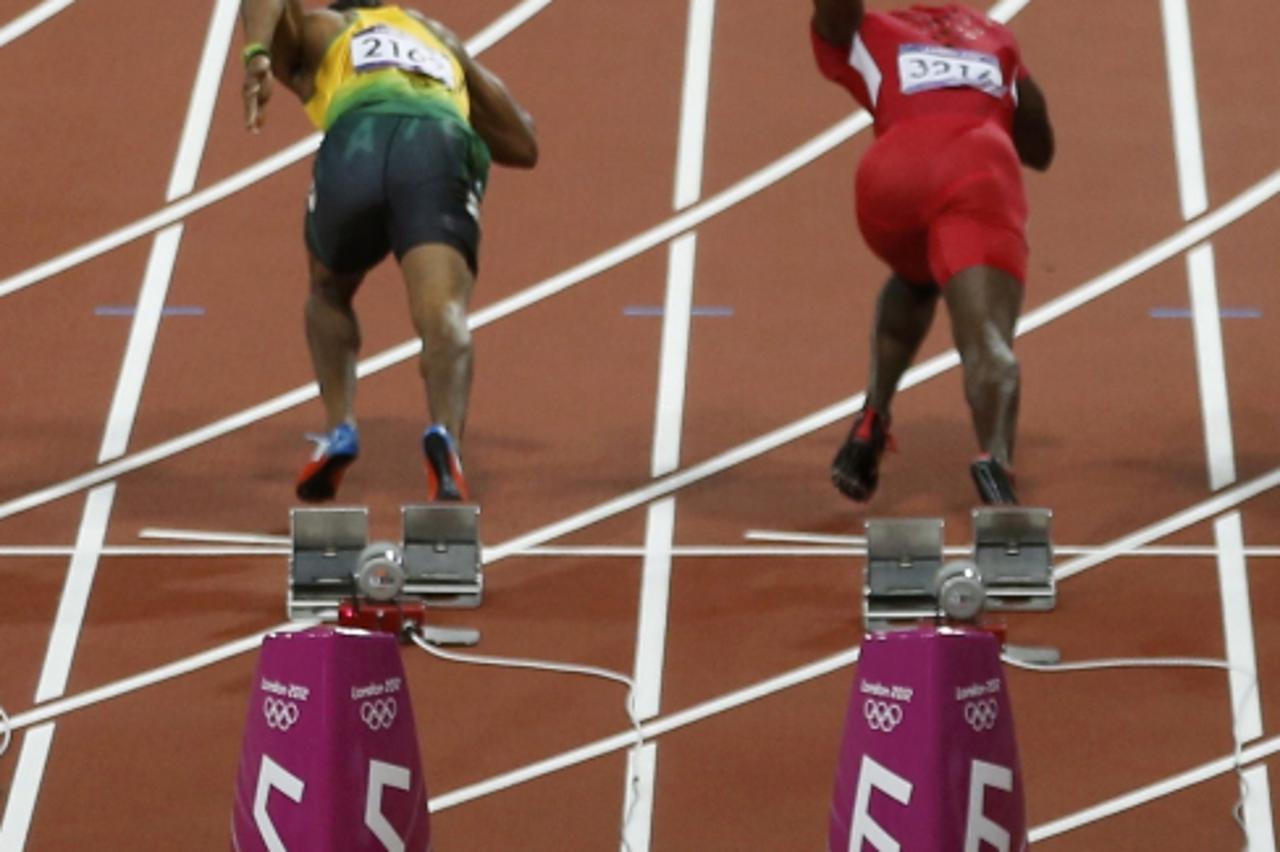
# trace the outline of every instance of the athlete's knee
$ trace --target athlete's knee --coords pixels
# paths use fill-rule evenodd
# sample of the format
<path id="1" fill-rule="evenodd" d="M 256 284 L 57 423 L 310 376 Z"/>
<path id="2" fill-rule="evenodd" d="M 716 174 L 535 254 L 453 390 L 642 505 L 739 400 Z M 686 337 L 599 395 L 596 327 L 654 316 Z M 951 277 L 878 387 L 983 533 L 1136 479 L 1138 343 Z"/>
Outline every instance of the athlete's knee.
<path id="1" fill-rule="evenodd" d="M 415 322 L 419 334 L 423 341 L 424 350 L 433 355 L 449 357 L 457 357 L 469 354 L 472 348 L 472 337 L 464 306 L 455 299 L 426 307 L 416 313 Z"/>
<path id="2" fill-rule="evenodd" d="M 995 334 L 986 334 L 978 341 L 961 352 L 967 384 L 972 392 L 988 393 L 992 391 L 1003 393 L 1017 392 L 1020 380 L 1020 365 L 1011 347 Z"/>

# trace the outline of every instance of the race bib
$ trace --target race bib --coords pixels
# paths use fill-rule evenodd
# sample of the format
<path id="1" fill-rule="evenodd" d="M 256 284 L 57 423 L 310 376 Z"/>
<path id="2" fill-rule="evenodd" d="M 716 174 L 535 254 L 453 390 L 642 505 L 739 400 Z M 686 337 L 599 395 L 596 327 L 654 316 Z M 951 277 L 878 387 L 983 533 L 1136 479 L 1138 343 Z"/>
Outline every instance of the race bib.
<path id="1" fill-rule="evenodd" d="M 350 44 L 352 62 L 356 73 L 389 68 L 396 68 L 435 79 L 451 89 L 456 88 L 455 68 L 446 55 L 409 34 L 389 26 L 379 24 L 354 34 Z"/>
<path id="2" fill-rule="evenodd" d="M 898 69 L 902 92 L 908 95 L 941 88 L 966 87 L 976 89 L 997 98 L 1006 93 L 1001 66 L 995 56 L 988 53 L 955 49 L 932 45 L 916 44 L 904 44 L 898 48 Z"/>

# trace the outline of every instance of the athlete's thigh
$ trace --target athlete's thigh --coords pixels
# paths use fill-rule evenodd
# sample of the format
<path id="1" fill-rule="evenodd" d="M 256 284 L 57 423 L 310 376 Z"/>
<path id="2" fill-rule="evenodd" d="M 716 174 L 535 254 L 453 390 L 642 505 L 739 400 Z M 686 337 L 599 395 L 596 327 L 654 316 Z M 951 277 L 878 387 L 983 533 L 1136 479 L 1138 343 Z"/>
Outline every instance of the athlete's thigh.
<path id="1" fill-rule="evenodd" d="M 1025 282 L 1029 252 L 1025 234 L 1027 207 L 1017 155 L 1006 135 L 997 128 L 982 126 L 957 139 L 946 155 L 951 166 L 944 193 L 938 198 L 929 226 L 929 265 L 936 280 L 946 283 L 966 268 L 982 266 L 998 269 L 1020 282 Z"/>
<path id="2" fill-rule="evenodd" d="M 358 112 L 342 116 L 329 130 L 316 158 L 305 226 L 307 244 L 313 256 L 329 269 L 341 272 L 363 271 L 376 264 L 388 252 L 387 207 L 382 179 L 389 136 L 394 130 L 394 117 Z"/>
<path id="3" fill-rule="evenodd" d="M 417 118 L 402 118 L 390 148 L 386 180 L 390 207 L 390 240 L 397 257 L 402 260 L 409 251 L 421 245 L 444 244 L 459 252 L 473 272 L 477 265 L 480 236 L 479 214 L 487 176 L 487 158 L 477 146 L 483 145 L 470 130 L 453 119 L 427 117 Z"/>
<path id="4" fill-rule="evenodd" d="M 933 187 L 927 156 L 909 133 L 895 131 L 874 143 L 859 166 L 855 183 L 856 211 L 859 229 L 869 248 L 900 276 L 910 281 L 924 283 L 932 280 L 928 260 L 927 210 Z"/>

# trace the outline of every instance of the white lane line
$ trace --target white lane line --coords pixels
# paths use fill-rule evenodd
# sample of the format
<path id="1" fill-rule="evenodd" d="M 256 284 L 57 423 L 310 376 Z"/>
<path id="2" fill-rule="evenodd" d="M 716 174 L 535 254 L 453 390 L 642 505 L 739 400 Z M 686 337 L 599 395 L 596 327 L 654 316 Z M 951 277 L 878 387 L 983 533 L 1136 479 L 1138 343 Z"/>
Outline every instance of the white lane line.
<path id="1" fill-rule="evenodd" d="M 266 637 L 273 633 L 293 632 L 315 626 L 320 623 L 314 619 L 282 623 L 276 626 L 141 673 L 80 693 L 43 704 L 23 713 L 11 717 L 10 722 L 14 731 L 48 722 L 78 710 L 189 674 L 259 648 Z M 7 846 L 0 844 L 0 849 L 9 850 Z"/>
<path id="2" fill-rule="evenodd" d="M 190 541 L 210 543 L 248 545 L 287 546 L 291 544 L 291 537 L 287 535 L 277 535 L 252 533 L 164 528 L 143 528 L 137 533 L 140 539 L 156 539 Z"/>
<path id="3" fill-rule="evenodd" d="M 552 0 L 523 0 L 484 28 L 464 43 L 468 53 L 478 56 L 491 48 L 518 29 L 551 4 Z"/>
<path id="4" fill-rule="evenodd" d="M 1280 466 L 1269 472 L 1216 495 L 1183 511 L 1116 540 L 1091 553 L 1063 563 L 1054 569 L 1055 577 L 1060 581 L 1096 567 L 1122 553 L 1130 551 L 1166 536 L 1178 530 L 1213 517 L 1272 489 L 1280 486 Z"/>
<path id="5" fill-rule="evenodd" d="M 1234 736 L 1243 745 L 1263 735 L 1259 685 L 1255 673 L 1259 671 L 1256 657 L 1248 575 L 1244 554 L 1244 541 L 1241 517 L 1238 511 L 1218 518 L 1213 525 L 1219 552 L 1217 563 L 1221 609 L 1225 633 L 1226 655 L 1230 667 L 1230 694 Z"/>
<path id="6" fill-rule="evenodd" d="M 564 519 L 508 540 L 486 551 L 487 564 L 645 504 L 745 462 L 852 415 L 861 405 L 865 394 L 859 393 L 708 459 Z M 1017 336 L 1023 336 L 1126 284 L 1226 226 L 1280 193 L 1280 170 L 1276 172 L 1241 195 L 1121 265 L 1024 315 L 1018 323 Z M 904 375 L 899 389 L 906 390 L 956 367 L 960 361 L 954 349 L 912 367 Z M 0 518 L 4 517 L 5 506 L 0 506 Z"/>
<path id="7" fill-rule="evenodd" d="M 183 225 L 175 225 L 156 235 L 148 260 L 118 380 L 109 411 L 98 458 L 99 464 L 112 461 L 125 454 L 140 402 L 143 388 L 162 317 L 162 313 L 174 270 L 183 232 Z"/>
<path id="8" fill-rule="evenodd" d="M 678 545 L 671 548 L 672 558 L 748 558 L 755 557 L 840 558 L 863 557 L 867 552 L 865 546 L 795 545 Z M 222 558 L 288 556 L 292 547 L 286 542 L 273 544 L 104 546 L 99 553 L 99 557 L 197 557 Z M 544 545 L 519 552 L 512 556 L 549 558 L 642 559 L 646 552 L 644 545 Z M 1218 548 L 1210 545 L 1166 546 L 1144 546 L 1112 554 L 1112 558 L 1162 557 L 1212 559 L 1218 555 Z M 75 548 L 70 545 L 0 545 L 0 558 L 66 557 L 74 554 Z M 1056 556 L 1077 556 L 1098 554 L 1104 549 L 1099 546 L 1054 545 Z M 1280 558 L 1280 546 L 1264 547 L 1244 547 L 1241 554 L 1249 559 Z M 948 546 L 942 552 L 947 556 L 971 556 L 972 547 Z"/>
<path id="9" fill-rule="evenodd" d="M 1234 484 L 1237 477 L 1214 255 L 1211 244 L 1206 243 L 1191 250 L 1187 260 L 1199 396 L 1201 405 L 1209 487 L 1215 491 Z M 1187 0 L 1161 0 L 1161 5 L 1180 199 L 1184 220 L 1201 215 L 1209 206 L 1192 39 Z M 1229 656 L 1233 663 L 1257 674 L 1253 640 L 1253 626 L 1239 515 L 1234 513 L 1215 522 L 1215 535 L 1223 549 L 1218 558 L 1224 632 Z M 1246 686 L 1242 673 L 1231 671 L 1232 724 L 1237 743 L 1259 737 L 1262 732 L 1259 674 L 1251 676 Z M 1257 801 L 1246 796 L 1242 803 L 1245 825 L 1251 832 L 1263 832 L 1259 814 L 1247 811 Z M 1268 823 L 1264 833 L 1273 836 L 1274 830 Z M 1266 767 L 1258 767 L 1257 774 L 1266 775 Z"/>
<path id="10" fill-rule="evenodd" d="M 70 251 L 0 281 L 0 299 L 59 274 L 183 219 L 301 161 L 318 150 L 322 136 L 318 132 L 303 139 L 208 188 L 171 204 L 152 214 Z M 466 42 L 468 52 L 478 56 L 548 6 L 553 0 L 525 0 Z"/>
<path id="11" fill-rule="evenodd" d="M 292 549 L 287 546 L 247 546 L 103 546 L 97 554 L 102 557 L 232 557 L 289 555 Z M 72 556 L 75 552 L 74 546 L 33 545 L 0 546 L 0 558 L 23 558 Z"/>
<path id="12" fill-rule="evenodd" d="M 675 238 L 669 245 L 650 474 L 655 478 L 679 469 L 695 282 L 697 235 L 693 231 Z M 661 711 L 677 499 L 671 495 L 650 505 L 647 511 L 633 669 L 635 717 L 641 721 L 656 717 Z M 675 173 L 673 206 L 678 213 L 701 198 L 716 0 L 689 0 Z M 622 852 L 646 852 L 650 847 L 654 794 L 656 790 L 657 744 L 646 744 L 629 757 L 623 807 Z"/>
<path id="13" fill-rule="evenodd" d="M 76 0 L 46 0 L 12 21 L 0 29 L 0 47 L 4 47 L 29 32 L 55 15 L 72 5 Z"/>
<path id="14" fill-rule="evenodd" d="M 124 454 L 137 412 L 172 275 L 183 226 L 174 226 L 156 236 L 142 283 L 136 311 L 100 447 L 99 463 L 111 461 Z M 39 704 L 61 696 L 65 691 L 111 515 L 116 488 L 114 482 L 92 489 L 87 496 L 81 525 L 34 700 Z M 239 5 L 238 0 L 218 0 L 213 9 L 168 189 L 167 201 L 191 189 L 204 149 Z M 30 775 L 15 780 L 15 784 L 34 788 L 29 809 L 6 809 L 6 817 L 16 821 L 12 829 L 5 827 L 4 832 L 23 837 L 28 833 L 52 742 L 40 743 L 41 759 L 22 762 Z"/>
<path id="15" fill-rule="evenodd" d="M 833 148 L 871 123 L 863 111 L 845 120 L 718 195 L 570 269 L 476 312 L 469 317 L 470 329 L 477 330 L 602 273 L 649 250 L 767 188 Z M 315 399 L 318 393 L 313 382 L 105 466 L 0 505 L 0 519 L 26 511 L 157 462 L 223 436 Z M 361 379 L 418 356 L 421 344 L 416 338 L 362 360 L 356 370 Z M 0 283 L 0 296 L 5 295 L 5 287 Z"/>
<path id="16" fill-rule="evenodd" d="M 36 703 L 42 703 L 62 695 L 65 690 L 98 563 L 98 555 L 104 544 L 116 485 L 108 484 L 94 489 L 88 494 L 79 531 L 52 628 L 49 644 L 34 699 Z"/>
<path id="17" fill-rule="evenodd" d="M 1208 194 L 1205 173 L 1191 32 L 1186 0 L 1160 0 L 1166 47 L 1166 58 L 1181 208 L 1184 220 L 1191 220 L 1208 209 Z"/>
<path id="18" fill-rule="evenodd" d="M 1223 345 L 1214 256 L 1211 243 L 1203 243 L 1187 254 L 1187 263 L 1192 313 L 1198 383 L 1208 467 L 1209 488 L 1216 491 L 1233 483 L 1237 479 L 1232 422 L 1230 411 L 1227 373 Z"/>
<path id="19" fill-rule="evenodd" d="M 1249 765 L 1280 753 L 1280 737 L 1274 737 L 1243 751 L 1238 764 L 1236 755 L 1232 754 L 1169 777 L 1036 827 L 1030 832 L 1029 839 L 1033 844 L 1068 832 L 1136 808 L 1161 798 L 1235 771 L 1239 765 Z"/>
<path id="20" fill-rule="evenodd" d="M 286 623 L 168 665 L 74 696 L 68 697 L 11 717 L 11 727 L 15 731 L 44 722 L 78 709 L 196 671 L 257 647 L 270 632 L 303 629 L 318 622 Z M 857 662 L 859 649 L 854 647 L 734 692 L 719 696 L 673 715 L 644 724 L 645 737 L 657 736 L 808 682 Z M 636 731 L 629 730 L 431 800 L 432 810 L 451 807 L 633 745 Z M 1280 484 L 1280 467 L 1271 474 L 1176 514 L 1155 525 L 1167 536 Z M 1187 774 L 1144 790 L 1159 788 L 1165 791 L 1145 799 L 1143 794 L 1115 810 L 1111 804 L 1050 824 L 1051 833 L 1060 833 L 1076 826 L 1071 822 L 1078 819 L 1084 824 L 1235 768 L 1234 755 L 1193 772 L 1194 780 L 1187 781 Z M 1241 763 L 1248 764 L 1280 751 L 1280 737 L 1245 750 Z M 1105 551 L 1123 552 L 1112 547 Z"/>
<path id="21" fill-rule="evenodd" d="M 39 790 L 39 783 L 51 748 L 54 725 L 50 723 L 27 731 L 24 736 L 8 798 L 0 825 L 0 850 L 15 852 L 24 848 L 30 827 L 30 815 L 34 809 Z"/>
<path id="22" fill-rule="evenodd" d="M 1246 846 L 1247 852 L 1276 852 L 1276 845 L 1268 770 L 1264 764 L 1246 769 L 1243 778 L 1246 791 L 1243 810 L 1245 822 Z"/>
<path id="23" fill-rule="evenodd" d="M 707 719 L 839 670 L 857 662 L 860 648 L 854 647 L 733 692 L 714 698 L 668 716 L 649 721 L 641 726 L 646 739 L 651 739 Z M 631 729 L 495 777 L 432 798 L 428 804 L 432 812 L 448 809 L 620 750 L 631 748 L 635 740 L 635 732 Z"/>

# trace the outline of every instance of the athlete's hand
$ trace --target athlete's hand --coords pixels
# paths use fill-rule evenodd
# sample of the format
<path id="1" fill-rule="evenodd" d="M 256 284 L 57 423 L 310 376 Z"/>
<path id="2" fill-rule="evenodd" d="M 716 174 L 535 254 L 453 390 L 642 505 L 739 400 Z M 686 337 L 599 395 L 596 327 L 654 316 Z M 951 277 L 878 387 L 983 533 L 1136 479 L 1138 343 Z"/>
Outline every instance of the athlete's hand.
<path id="1" fill-rule="evenodd" d="M 259 132 L 265 122 L 265 108 L 272 95 L 273 82 L 270 57 L 266 55 L 258 55 L 251 58 L 245 67 L 245 75 L 242 90 L 242 96 L 244 104 L 246 129 L 253 133 Z"/>

